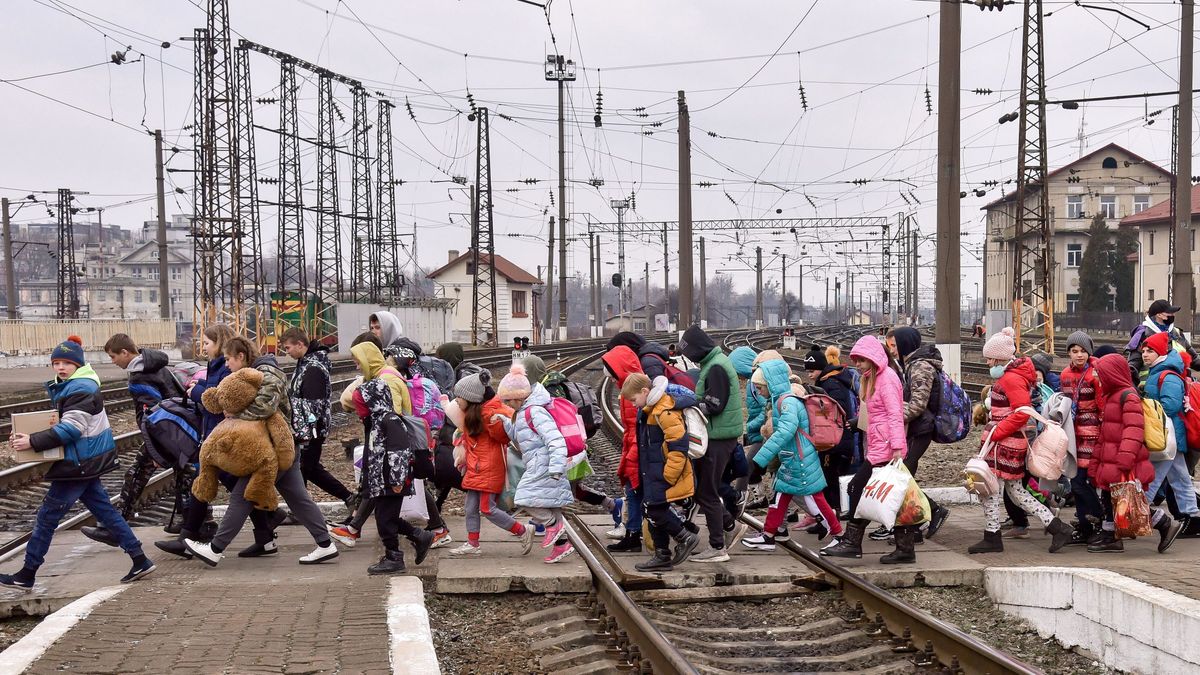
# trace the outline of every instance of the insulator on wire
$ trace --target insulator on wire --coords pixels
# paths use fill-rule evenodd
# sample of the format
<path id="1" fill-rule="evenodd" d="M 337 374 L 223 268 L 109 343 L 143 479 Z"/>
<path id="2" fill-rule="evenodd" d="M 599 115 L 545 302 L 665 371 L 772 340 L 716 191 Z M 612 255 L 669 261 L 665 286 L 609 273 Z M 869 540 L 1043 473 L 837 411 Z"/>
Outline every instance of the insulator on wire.
<path id="1" fill-rule="evenodd" d="M 925 99 L 927 110 L 927 115 L 932 115 L 933 111 L 932 100 L 929 88 L 926 86 L 924 94 L 925 94 Z"/>
<path id="2" fill-rule="evenodd" d="M 798 86 L 798 92 L 800 99 L 801 104 L 803 111 L 808 112 L 808 107 L 805 88 L 801 82 Z"/>
<path id="3" fill-rule="evenodd" d="M 415 114 L 410 102 L 406 96 L 405 101 L 405 106 L 408 113 L 410 117 L 413 121 L 416 121 Z"/>
<path id="4" fill-rule="evenodd" d="M 985 88 L 977 88 L 971 91 L 976 94 L 979 95 L 990 95 L 994 93 L 993 90 Z"/>

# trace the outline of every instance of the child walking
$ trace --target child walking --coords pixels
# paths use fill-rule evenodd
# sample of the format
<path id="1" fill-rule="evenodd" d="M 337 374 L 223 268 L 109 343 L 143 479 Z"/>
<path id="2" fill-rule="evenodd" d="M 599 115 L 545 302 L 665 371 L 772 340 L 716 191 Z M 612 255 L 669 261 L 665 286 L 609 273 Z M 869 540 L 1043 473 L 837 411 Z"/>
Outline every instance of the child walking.
<path id="1" fill-rule="evenodd" d="M 51 362 L 56 377 L 45 385 L 60 419 L 52 428 L 32 434 L 12 434 L 10 441 L 13 450 L 49 450 L 62 446 L 64 458 L 53 463 L 45 477 L 51 484 L 38 512 L 34 529 L 26 549 L 23 568 L 14 575 L 0 574 L 0 585 L 31 590 L 38 569 L 42 565 L 57 526 L 74 502 L 81 501 L 103 527 L 116 538 L 120 546 L 132 559 L 132 568 L 120 581 L 125 584 L 144 577 L 156 569 L 154 563 L 145 556 L 140 543 L 125 520 L 111 504 L 99 476 L 118 468 L 116 447 L 104 405 L 99 378 L 91 366 L 86 363 L 81 338 L 71 336 L 52 350 Z"/>
<path id="2" fill-rule="evenodd" d="M 453 557 L 474 556 L 480 554 L 480 513 L 496 526 L 521 538 L 523 556 L 532 550 L 533 528 L 525 526 L 497 506 L 497 496 L 504 491 L 506 476 L 506 457 L 509 440 L 503 422 L 496 417 L 510 418 L 514 412 L 497 399 L 495 391 L 489 385 L 491 374 L 485 371 L 461 378 L 454 386 L 458 407 L 463 411 L 463 425 L 460 431 L 460 441 L 465 452 L 462 487 L 465 492 L 465 512 L 468 541 L 448 553 Z"/>
<path id="3" fill-rule="evenodd" d="M 777 457 L 781 461 L 774 483 L 775 497 L 767 513 L 763 533 L 742 540 L 743 546 L 755 550 L 774 551 L 776 540 L 788 540 L 789 532 L 784 521 L 793 497 L 802 497 L 811 516 L 824 519 L 824 525 L 818 533 L 819 540 L 831 532 L 835 536 L 842 536 L 841 523 L 823 495 L 826 482 L 819 455 L 807 436 L 809 429 L 809 419 L 804 403 L 792 395 L 789 366 L 783 361 L 766 361 L 754 372 L 751 381 L 758 394 L 774 409 L 774 432 L 763 444 L 752 461 L 751 481 L 759 482 L 767 465 Z"/>
<path id="4" fill-rule="evenodd" d="M 566 442 L 551 415 L 545 408 L 551 401 L 550 395 L 540 383 L 531 384 L 522 364 L 515 364 L 501 381 L 497 390 L 497 398 L 515 412 L 511 418 L 495 413 L 491 419 L 503 423 L 508 437 L 514 439 L 520 449 L 526 468 L 517 486 L 514 503 L 529 513 L 533 521 L 546 528 L 541 547 L 552 549 L 543 561 L 549 564 L 561 561 L 575 551 L 564 530 L 565 524 L 562 508 L 573 502 L 572 490 L 567 477 L 567 449 Z"/>

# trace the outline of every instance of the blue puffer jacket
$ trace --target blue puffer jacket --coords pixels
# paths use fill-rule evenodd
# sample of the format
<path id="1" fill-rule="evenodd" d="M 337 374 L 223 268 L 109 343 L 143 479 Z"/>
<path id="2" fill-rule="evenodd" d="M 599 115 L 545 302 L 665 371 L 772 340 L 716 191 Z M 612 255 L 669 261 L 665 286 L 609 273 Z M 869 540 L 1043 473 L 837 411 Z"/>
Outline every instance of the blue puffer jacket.
<path id="1" fill-rule="evenodd" d="M 32 434 L 29 441 L 34 450 L 49 450 L 60 446 L 64 449 L 62 461 L 77 464 L 115 451 L 115 443 L 102 397 L 99 378 L 90 365 L 85 365 L 77 369 L 67 380 L 56 379 L 47 383 L 46 387 L 52 403 L 59 414 L 60 421 L 49 429 Z"/>
<path id="2" fill-rule="evenodd" d="M 545 407 L 552 399 L 542 384 L 534 384 L 530 395 L 515 415 L 515 421 L 504 423 L 509 436 L 515 440 L 522 454 L 526 469 L 517 486 L 514 501 L 517 506 L 541 508 L 558 508 L 571 504 L 573 500 L 572 490 L 566 477 L 567 459 L 566 443 L 553 419 Z M 531 426 L 526 420 L 526 410 L 530 412 Z"/>
<path id="3" fill-rule="evenodd" d="M 1165 358 L 1151 366 L 1145 384 L 1145 395 L 1149 398 L 1159 401 L 1173 426 L 1179 452 L 1187 452 L 1187 438 L 1183 415 L 1184 411 L 1185 387 L 1183 378 L 1184 366 L 1182 359 L 1178 352 L 1172 349 L 1168 353 Z"/>
<path id="4" fill-rule="evenodd" d="M 775 491 L 799 496 L 815 494 L 825 489 L 826 483 L 819 455 L 810 441 L 799 434 L 800 429 L 807 432 L 809 428 L 809 419 L 803 402 L 791 395 L 790 370 L 784 361 L 765 361 L 758 367 L 763 371 L 774 408 L 773 421 L 773 433 L 754 457 L 753 461 L 764 469 L 777 455 L 780 461 L 780 468 L 776 474 L 774 486 Z"/>
<path id="5" fill-rule="evenodd" d="M 202 414 L 202 438 L 206 438 L 217 425 L 224 419 L 224 415 L 211 413 L 203 406 L 202 395 L 207 389 L 217 387 L 223 379 L 231 373 L 224 356 L 222 355 L 209 362 L 207 367 L 205 379 L 197 382 L 191 390 L 190 398 L 198 405 Z"/>
<path id="6" fill-rule="evenodd" d="M 748 423 L 745 434 L 744 439 L 747 444 L 757 444 L 763 441 L 760 431 L 764 419 L 764 402 L 757 394 L 753 386 L 747 381 L 745 387 L 745 402 L 747 419 Z M 729 354 L 729 358 L 733 365 L 735 370 L 739 377 L 747 380 L 751 377 L 753 368 L 752 364 L 757 355 L 753 349 L 747 346 L 742 346 L 735 349 Z"/>

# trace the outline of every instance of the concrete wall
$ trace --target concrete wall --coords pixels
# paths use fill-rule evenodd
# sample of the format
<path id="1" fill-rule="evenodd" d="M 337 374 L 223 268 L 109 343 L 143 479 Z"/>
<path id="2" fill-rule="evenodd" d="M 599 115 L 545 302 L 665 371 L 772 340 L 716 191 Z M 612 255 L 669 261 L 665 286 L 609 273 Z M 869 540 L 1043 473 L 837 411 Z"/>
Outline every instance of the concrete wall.
<path id="1" fill-rule="evenodd" d="M 371 304 L 339 303 L 337 307 L 337 323 L 339 342 L 343 347 L 339 350 L 348 353 L 348 346 L 355 336 L 369 329 L 369 316 L 377 311 L 386 310 L 396 315 L 403 327 L 405 335 L 417 341 L 423 349 L 432 352 L 438 345 L 451 340 L 450 312 L 442 308 L 418 306 L 408 307 L 388 307 Z"/>

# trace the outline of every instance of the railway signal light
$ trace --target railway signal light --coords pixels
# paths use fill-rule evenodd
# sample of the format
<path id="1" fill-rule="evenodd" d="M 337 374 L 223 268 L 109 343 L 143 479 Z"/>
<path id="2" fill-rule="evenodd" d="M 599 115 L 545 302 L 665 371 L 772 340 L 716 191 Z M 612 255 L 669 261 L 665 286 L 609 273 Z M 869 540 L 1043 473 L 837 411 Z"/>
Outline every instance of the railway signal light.
<path id="1" fill-rule="evenodd" d="M 1005 4 L 1005 0 L 975 0 L 975 4 L 979 7 L 981 11 L 989 11 L 993 10 L 998 11 L 1002 11 Z"/>

